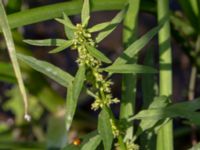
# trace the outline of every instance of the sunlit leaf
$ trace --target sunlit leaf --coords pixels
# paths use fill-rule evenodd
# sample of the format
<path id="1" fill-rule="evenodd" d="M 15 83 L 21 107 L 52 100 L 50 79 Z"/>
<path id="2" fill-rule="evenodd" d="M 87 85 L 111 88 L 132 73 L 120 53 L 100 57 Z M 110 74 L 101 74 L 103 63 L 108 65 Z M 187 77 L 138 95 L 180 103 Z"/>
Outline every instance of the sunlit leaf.
<path id="1" fill-rule="evenodd" d="M 85 66 L 80 66 L 74 79 L 73 84 L 74 85 L 70 85 L 67 91 L 67 95 L 66 112 L 66 128 L 68 131 L 70 127 L 75 113 L 78 101 L 79 96 L 82 89 L 85 78 Z"/>
<path id="2" fill-rule="evenodd" d="M 61 46 L 67 42 L 66 40 L 60 39 L 51 39 L 37 40 L 27 39 L 22 41 L 24 41 L 24 42 L 31 45 L 40 46 Z"/>
<path id="3" fill-rule="evenodd" d="M 103 62 L 107 63 L 111 63 L 111 60 L 108 58 L 102 53 L 94 47 L 87 45 L 87 49 L 91 55 Z"/>
<path id="4" fill-rule="evenodd" d="M 151 67 L 141 65 L 135 64 L 117 64 L 119 65 L 115 65 L 107 66 L 109 67 L 102 69 L 108 72 L 115 73 L 157 73 L 157 70 Z"/>
<path id="5" fill-rule="evenodd" d="M 104 109 L 106 108 L 103 108 L 99 115 L 98 124 L 98 131 L 103 141 L 104 149 L 106 150 L 110 150 L 112 146 L 113 138 L 112 128 L 111 126 L 109 113 Z"/>
<path id="6" fill-rule="evenodd" d="M 68 87 L 72 82 L 74 78 L 68 73 L 53 65 L 47 62 L 39 60 L 30 56 L 26 56 L 21 54 L 17 54 L 17 57 L 22 61 L 28 65 L 32 68 L 44 74 L 50 78 L 57 82 L 61 85 L 65 87 Z"/>
<path id="7" fill-rule="evenodd" d="M 104 22 L 99 24 L 92 26 L 94 27 L 92 27 L 87 30 L 92 33 L 92 32 L 96 32 L 100 31 L 104 29 L 110 25 L 110 22 Z"/>
<path id="8" fill-rule="evenodd" d="M 69 47 L 73 44 L 73 41 L 66 41 L 64 44 L 50 51 L 49 53 L 57 53 L 62 51 Z"/>
<path id="9" fill-rule="evenodd" d="M 108 36 L 117 26 L 123 19 L 124 15 L 126 11 L 125 7 L 124 9 L 123 9 L 112 19 L 107 27 L 97 35 L 96 40 L 97 43 L 101 42 L 104 38 Z"/>
<path id="10" fill-rule="evenodd" d="M 24 114 L 25 119 L 29 121 L 30 120 L 30 116 L 28 114 L 28 100 L 25 88 L 22 77 L 20 69 L 16 55 L 15 45 L 14 44 L 10 28 L 8 22 L 7 17 L 1 0 L 0 2 L 0 19 L 1 17 L 0 25 L 3 32 L 8 50 L 9 55 L 13 66 L 14 70 L 18 83 L 20 91 L 21 92 L 24 103 L 25 111 L 25 116 Z"/>
<path id="11" fill-rule="evenodd" d="M 90 16 L 90 7 L 89 0 L 84 0 L 83 6 L 81 14 L 81 17 L 82 23 L 86 25 L 87 26 Z"/>

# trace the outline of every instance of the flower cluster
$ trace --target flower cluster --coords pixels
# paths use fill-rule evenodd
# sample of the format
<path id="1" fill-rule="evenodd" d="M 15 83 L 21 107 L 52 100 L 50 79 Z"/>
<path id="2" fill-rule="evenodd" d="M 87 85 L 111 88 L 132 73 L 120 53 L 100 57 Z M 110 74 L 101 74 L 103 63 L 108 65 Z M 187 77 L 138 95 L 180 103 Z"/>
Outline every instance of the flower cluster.
<path id="1" fill-rule="evenodd" d="M 111 89 L 112 82 L 109 80 L 104 79 L 104 77 L 100 68 L 102 64 L 101 62 L 90 54 L 87 48 L 89 46 L 95 47 L 96 45 L 92 38 L 91 33 L 90 33 L 85 29 L 83 25 L 79 24 L 77 24 L 76 27 L 74 34 L 73 44 L 72 49 L 77 49 L 79 57 L 78 56 L 77 63 L 80 65 L 85 65 L 87 69 L 87 82 L 88 82 L 92 85 L 91 90 L 92 88 L 95 92 L 95 100 L 91 107 L 91 109 L 96 110 L 103 107 L 104 106 L 110 106 L 110 104 L 119 102 L 119 100 L 115 98 L 112 98 Z"/>

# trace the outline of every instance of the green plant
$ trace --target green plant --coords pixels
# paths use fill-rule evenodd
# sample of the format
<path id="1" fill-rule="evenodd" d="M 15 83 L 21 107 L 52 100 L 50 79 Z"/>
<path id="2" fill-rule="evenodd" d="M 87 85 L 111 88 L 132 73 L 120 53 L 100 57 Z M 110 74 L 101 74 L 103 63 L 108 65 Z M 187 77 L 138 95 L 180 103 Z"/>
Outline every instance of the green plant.
<path id="1" fill-rule="evenodd" d="M 69 150 L 78 149 L 88 150 L 99 149 L 109 150 L 113 148 L 123 150 L 152 149 L 157 145 L 157 150 L 169 150 L 173 149 L 173 145 L 172 118 L 179 117 L 186 118 L 192 123 L 199 125 L 200 123 L 198 119 L 199 114 L 197 111 L 200 107 L 198 98 L 191 102 L 184 102 L 176 104 L 171 104 L 172 96 L 172 73 L 171 66 L 172 62 L 170 40 L 170 31 L 169 22 L 170 15 L 167 0 L 157 1 L 158 26 L 152 29 L 147 33 L 138 39 L 136 30 L 138 21 L 138 13 L 140 9 L 140 4 L 145 2 L 138 0 L 134 2 L 130 0 L 127 3 L 121 0 L 111 1 L 109 6 L 102 3 L 105 1 L 94 1 L 84 0 L 81 15 L 81 23 L 74 25 L 67 15 L 79 13 L 80 6 L 82 5 L 81 1 L 75 1 L 63 3 L 69 5 L 63 6 L 61 10 L 53 9 L 63 4 L 57 4 L 50 6 L 46 6 L 43 12 L 47 12 L 53 10 L 49 15 L 44 14 L 39 17 L 34 15 L 40 13 L 42 8 L 14 14 L 9 16 L 8 19 L 12 28 L 23 25 L 41 21 L 52 18 L 59 17 L 63 14 L 63 18 L 55 20 L 63 25 L 65 31 L 66 39 L 47 39 L 37 40 L 27 39 L 23 42 L 37 46 L 55 46 L 56 48 L 50 51 L 51 54 L 57 53 L 69 48 L 77 52 L 78 56 L 76 60 L 78 68 L 74 76 L 67 72 L 48 62 L 39 60 L 33 57 L 18 53 L 17 58 L 28 65 L 33 69 L 44 74 L 58 83 L 67 89 L 65 112 L 65 123 L 59 115 L 58 111 L 54 110 L 56 106 L 63 105 L 63 101 L 51 104 L 44 102 L 46 107 L 52 112 L 56 112 L 49 120 L 48 136 L 49 138 L 48 148 L 61 148 Z M 86 93 L 94 99 L 91 105 L 91 111 L 100 111 L 98 118 L 97 129 L 81 138 L 81 142 L 70 143 L 66 139 L 66 135 L 69 137 L 70 128 L 73 122 L 75 114 L 80 97 L 80 93 Z M 124 50 L 122 54 L 113 62 L 104 54 L 98 49 L 99 43 L 111 33 L 121 21 L 124 21 L 123 36 Z M 151 50 L 147 52 L 146 62 L 147 66 L 137 64 L 138 54 L 141 50 L 158 32 L 160 55 L 160 64 L 159 71 L 152 67 L 153 55 Z M 122 9 L 111 21 L 98 24 L 92 27 L 88 27 L 90 16 L 90 3 L 92 3 L 92 10 Z M 136 89 L 137 74 L 142 74 L 143 89 L 144 95 L 144 108 L 135 115 L 136 95 Z M 121 100 L 113 97 L 111 88 L 113 83 L 111 78 L 113 74 L 122 74 L 122 96 Z M 0 13 L 3 20 L 1 27 L 6 38 L 6 42 L 12 44 L 7 47 L 14 49 L 12 38 L 5 13 L 1 2 L 1 9 Z M 17 103 L 18 97 L 16 97 L 17 89 L 13 88 L 8 94 L 12 97 L 11 101 L 5 105 L 7 109 L 12 108 L 15 112 L 17 116 L 21 116 L 21 112 L 18 107 L 12 107 Z M 16 71 L 22 93 L 25 94 L 25 89 L 22 83 L 22 79 L 16 59 L 16 54 L 12 51 L 11 56 L 13 56 L 15 61 L 11 61 Z M 13 72 L 9 73 L 0 72 L 0 78 L 9 82 L 15 82 Z M 115 103 L 120 104 L 120 114 L 119 119 L 113 112 L 110 105 Z M 160 79 L 157 93 L 153 91 L 153 87 L 156 83 L 152 78 L 158 72 Z M 42 113 L 44 109 L 37 109 L 38 114 L 31 113 L 36 121 Z M 29 95 L 30 106 L 41 108 L 37 103 L 31 104 L 31 99 L 36 101 L 36 97 Z M 47 88 L 43 84 L 37 97 L 49 95 L 40 93 L 40 92 Z M 0 67 L 10 70 L 10 64 L 1 63 Z M 155 9 L 143 6 L 143 9 L 156 13 Z M 70 8 L 71 5 L 76 9 L 71 9 L 67 14 L 63 12 L 65 8 Z M 177 26 L 177 18 L 172 15 L 171 20 Z M 52 134 L 54 128 L 59 128 L 54 137 Z M 24 16 L 21 22 L 15 18 L 17 16 Z M 25 114 L 27 117 L 27 103 L 25 97 Z M 133 124 L 137 120 L 141 120 L 134 129 Z M 199 45 L 199 38 L 198 37 L 196 49 L 198 53 Z M 156 144 L 154 138 L 157 133 L 157 144 Z M 65 127 L 67 134 L 62 134 Z M 50 93 L 54 93 L 50 89 L 46 89 Z M 137 143 L 139 138 L 142 144 Z M 129 18 L 134 18 L 132 23 Z M 32 90 L 28 88 L 28 93 Z M 93 33 L 98 34 L 95 37 Z M 146 140 L 141 141 L 144 137 Z M 155 4 L 150 2 L 147 4 Z"/>

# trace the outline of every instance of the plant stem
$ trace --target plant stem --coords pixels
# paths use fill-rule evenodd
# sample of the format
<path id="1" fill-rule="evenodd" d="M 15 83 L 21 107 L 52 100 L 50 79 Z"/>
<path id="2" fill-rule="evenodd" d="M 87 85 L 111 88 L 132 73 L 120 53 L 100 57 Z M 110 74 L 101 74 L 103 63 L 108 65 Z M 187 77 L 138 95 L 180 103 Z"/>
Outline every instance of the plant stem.
<path id="1" fill-rule="evenodd" d="M 196 65 L 193 65 L 192 67 L 190 79 L 189 86 L 188 96 L 188 100 L 191 101 L 195 98 L 195 86 L 197 73 L 197 69 Z M 192 145 L 195 145 L 197 142 L 196 127 L 194 124 L 191 124 L 192 131 L 191 132 L 191 139 Z M 200 50 L 200 34 L 197 38 L 195 49 L 195 50 L 196 53 L 197 55 Z"/>
<path id="2" fill-rule="evenodd" d="M 136 75 L 130 74 L 126 75 L 123 75 L 122 78 L 122 95 L 120 109 L 120 118 L 122 119 L 126 119 L 132 115 L 134 114 L 134 110 L 136 93 Z M 140 0 L 134 0 L 136 1 L 129 0 L 129 7 L 124 20 L 123 38 L 124 48 L 126 48 L 136 39 L 136 35 L 137 23 L 140 4 Z M 131 139 L 132 139 L 133 135 L 133 126 L 131 123 L 129 127 L 126 131 L 126 138 Z M 135 58 L 134 60 L 129 60 L 132 62 L 136 62 Z"/>
<path id="3" fill-rule="evenodd" d="M 171 67 L 172 63 L 171 49 L 170 40 L 170 28 L 169 19 L 164 25 L 160 31 L 158 35 L 159 43 L 159 53 L 160 74 L 160 87 L 159 89 L 160 95 L 170 96 L 171 98 L 172 94 L 172 71 Z M 170 121 L 162 127 L 161 128 L 158 132 L 157 139 L 157 150 L 173 150 L 173 126 L 172 121 Z M 164 18 L 168 16 L 169 16 L 169 1 L 167 0 L 157 0 L 157 6 L 158 20 L 159 22 Z"/>

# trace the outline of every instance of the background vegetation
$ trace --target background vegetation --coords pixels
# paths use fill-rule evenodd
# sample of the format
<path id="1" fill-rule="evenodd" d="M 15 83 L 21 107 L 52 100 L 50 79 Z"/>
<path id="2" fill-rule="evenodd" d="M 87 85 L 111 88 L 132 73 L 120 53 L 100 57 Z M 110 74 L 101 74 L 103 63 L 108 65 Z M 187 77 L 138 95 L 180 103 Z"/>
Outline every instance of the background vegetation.
<path id="1" fill-rule="evenodd" d="M 0 14 L 0 23 L 2 36 L 0 43 L 0 101 L 1 105 L 0 112 L 0 149 L 65 149 L 69 150 L 80 149 L 103 149 L 107 150 L 111 149 L 130 150 L 142 149 L 147 150 L 198 149 L 199 128 L 200 120 L 198 111 L 200 107 L 199 94 L 199 69 L 200 63 L 199 59 L 200 41 L 200 0 L 147 0 L 115 0 L 111 1 L 101 0 L 90 0 L 90 7 L 86 1 L 84 6 L 82 0 L 61 1 L 36 1 L 8 0 L 1 1 Z M 109 107 L 104 107 L 96 111 L 91 110 L 91 105 L 94 101 L 89 90 L 89 86 L 85 81 L 89 75 L 76 63 L 78 54 L 70 48 L 69 22 L 68 15 L 74 24 L 87 21 L 90 8 L 89 32 L 100 31 L 91 35 L 98 46 L 99 51 L 95 49 L 90 50 L 91 55 L 102 62 L 104 71 L 110 74 L 103 73 L 104 76 L 114 74 L 111 78 L 113 83 L 112 88 L 112 96 L 120 99 L 120 103 L 114 104 Z M 120 132 L 119 136 L 113 137 L 115 126 Z M 72 122 L 65 118 L 73 117 Z M 66 15 L 63 21 L 63 11 Z M 49 39 L 45 41 L 37 41 L 42 39 Z M 31 116 L 31 122 L 26 122 Z M 110 119 L 115 120 L 113 125 Z M 101 25 L 95 27 L 96 23 Z M 84 87 L 81 91 L 82 83 Z M 66 127 L 71 129 L 66 131 Z"/>

